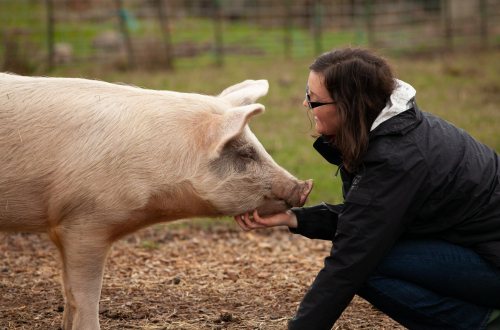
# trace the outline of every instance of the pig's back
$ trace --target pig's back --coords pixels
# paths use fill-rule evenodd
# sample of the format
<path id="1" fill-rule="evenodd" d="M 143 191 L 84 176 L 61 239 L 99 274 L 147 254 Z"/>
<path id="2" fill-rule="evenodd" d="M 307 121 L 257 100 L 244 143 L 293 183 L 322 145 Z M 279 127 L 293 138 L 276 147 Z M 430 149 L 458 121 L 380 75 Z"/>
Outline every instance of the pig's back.
<path id="1" fill-rule="evenodd" d="M 5 155 L 12 155 L 7 164 L 5 157 L 2 166 L 20 166 L 19 162 L 26 163 L 28 159 L 36 159 L 38 164 L 54 165 L 53 161 L 60 161 L 69 157 L 76 157 L 81 154 L 88 158 L 91 148 L 94 157 L 108 150 L 117 150 L 119 140 L 126 145 L 130 139 L 138 139 L 135 133 L 140 129 L 148 130 L 147 125 L 153 121 L 146 119 L 151 116 L 145 106 L 142 114 L 133 110 L 133 102 L 126 100 L 131 98 L 130 92 L 117 86 L 105 83 L 80 79 L 56 78 L 33 78 L 16 76 L 0 75 L 0 84 L 0 151 Z"/>
<path id="2" fill-rule="evenodd" d="M 46 224 L 40 222 L 44 217 L 46 222 L 55 198 L 62 204 L 81 198 L 96 195 L 105 200 L 88 202 L 115 205 L 129 200 L 129 207 L 141 207 L 149 195 L 147 189 L 153 189 L 159 173 L 163 175 L 168 169 L 168 148 L 179 143 L 174 139 L 181 134 L 182 126 L 179 120 L 175 120 L 176 102 L 189 97 L 179 93 L 154 91 L 90 80 L 67 78 L 33 78 L 4 74 L 0 74 L 0 169 L 0 208 L 4 208 L 4 212 L 0 212 L 0 229 L 17 230 L 16 226 L 21 221 L 31 229 L 36 230 L 44 228 Z"/>

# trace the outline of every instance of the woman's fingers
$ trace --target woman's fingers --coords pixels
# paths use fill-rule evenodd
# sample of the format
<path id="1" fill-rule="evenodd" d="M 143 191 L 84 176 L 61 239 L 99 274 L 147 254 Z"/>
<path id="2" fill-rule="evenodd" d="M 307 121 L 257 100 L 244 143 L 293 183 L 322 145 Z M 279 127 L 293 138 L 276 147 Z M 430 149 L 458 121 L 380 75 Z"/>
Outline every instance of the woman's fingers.
<path id="1" fill-rule="evenodd" d="M 258 224 L 262 227 L 267 227 L 274 226 L 273 220 L 275 216 L 271 216 L 264 218 L 259 215 L 257 210 L 254 210 L 252 215 L 253 219 L 254 222 Z"/>
<path id="2" fill-rule="evenodd" d="M 245 213 L 243 220 L 248 228 L 253 229 L 260 228 L 264 227 L 264 226 L 256 222 L 254 218 L 248 213 Z"/>
<path id="3" fill-rule="evenodd" d="M 289 225 L 290 219 L 290 214 L 286 212 L 275 214 L 270 216 L 262 217 L 258 214 L 257 210 L 254 210 L 251 216 L 248 212 L 244 214 L 233 217 L 239 225 L 243 230 L 248 231 L 253 229 L 274 227 L 275 226 Z"/>
<path id="4" fill-rule="evenodd" d="M 247 226 L 243 220 L 244 215 L 238 215 L 234 217 L 234 218 L 238 224 L 244 231 L 248 231 L 251 229 L 247 227 Z"/>
<path id="5" fill-rule="evenodd" d="M 253 217 L 255 221 L 259 222 L 263 219 L 259 216 L 257 209 L 255 209 L 252 214 Z"/>
<path id="6" fill-rule="evenodd" d="M 246 214 L 239 215 L 234 217 L 234 218 L 238 224 L 243 230 L 248 231 L 253 229 L 260 228 L 264 227 L 264 226 L 258 223 L 256 223 L 249 213 L 244 213 Z"/>
<path id="7" fill-rule="evenodd" d="M 254 210 L 253 215 L 254 221 L 263 227 L 272 227 L 277 226 L 288 225 L 289 220 L 290 216 L 287 212 L 278 213 L 270 216 L 262 217 L 258 214 L 257 210 Z"/>

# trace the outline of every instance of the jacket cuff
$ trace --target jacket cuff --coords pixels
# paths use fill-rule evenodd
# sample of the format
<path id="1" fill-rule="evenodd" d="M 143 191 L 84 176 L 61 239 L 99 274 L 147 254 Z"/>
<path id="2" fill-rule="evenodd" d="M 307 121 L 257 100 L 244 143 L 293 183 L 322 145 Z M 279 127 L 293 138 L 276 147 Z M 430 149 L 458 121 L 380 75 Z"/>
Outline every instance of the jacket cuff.
<path id="1" fill-rule="evenodd" d="M 291 211 L 297 216 L 297 228 L 289 228 L 290 232 L 314 239 L 319 239 L 332 240 L 336 231 L 338 216 L 342 205 L 330 205 L 322 202 L 321 204 L 310 207 L 292 208 Z"/>

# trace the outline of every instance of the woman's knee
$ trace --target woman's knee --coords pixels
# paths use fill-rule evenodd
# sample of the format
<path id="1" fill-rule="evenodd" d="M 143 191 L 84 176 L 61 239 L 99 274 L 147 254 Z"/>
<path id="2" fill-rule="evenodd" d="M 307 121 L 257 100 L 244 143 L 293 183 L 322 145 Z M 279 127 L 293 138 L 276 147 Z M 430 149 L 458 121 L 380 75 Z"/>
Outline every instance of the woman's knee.
<path id="1" fill-rule="evenodd" d="M 439 240 L 403 240 L 398 242 L 381 262 L 372 276 L 366 283 L 367 288 L 377 288 L 382 289 L 389 287 L 390 279 L 401 280 L 435 292 L 444 296 L 448 296 L 478 304 L 496 308 L 500 308 L 500 272 L 471 249 Z"/>

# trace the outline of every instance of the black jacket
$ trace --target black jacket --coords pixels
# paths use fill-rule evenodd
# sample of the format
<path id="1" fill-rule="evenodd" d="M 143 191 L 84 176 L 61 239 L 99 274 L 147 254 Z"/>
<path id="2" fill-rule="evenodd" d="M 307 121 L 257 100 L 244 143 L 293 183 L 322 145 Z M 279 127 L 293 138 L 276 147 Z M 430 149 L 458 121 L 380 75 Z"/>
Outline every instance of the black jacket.
<path id="1" fill-rule="evenodd" d="M 324 203 L 314 207 L 294 209 L 298 220 L 298 228 L 291 230 L 307 237 L 333 240 L 333 245 L 330 256 L 325 259 L 324 265 L 301 303 L 296 315 L 289 323 L 289 329 L 330 329 L 359 289 L 397 240 L 406 237 L 419 237 L 442 239 L 459 245 L 471 247 L 500 269 L 500 158 L 495 151 L 474 139 L 464 131 L 441 119 L 430 114 L 421 112 L 415 105 L 412 109 L 405 111 L 383 123 L 371 132 L 369 146 L 359 171 L 351 174 L 341 167 L 340 171 L 343 183 L 344 204 L 330 205 Z M 341 165 L 341 154 L 321 137 L 313 145 L 331 164 Z"/>

